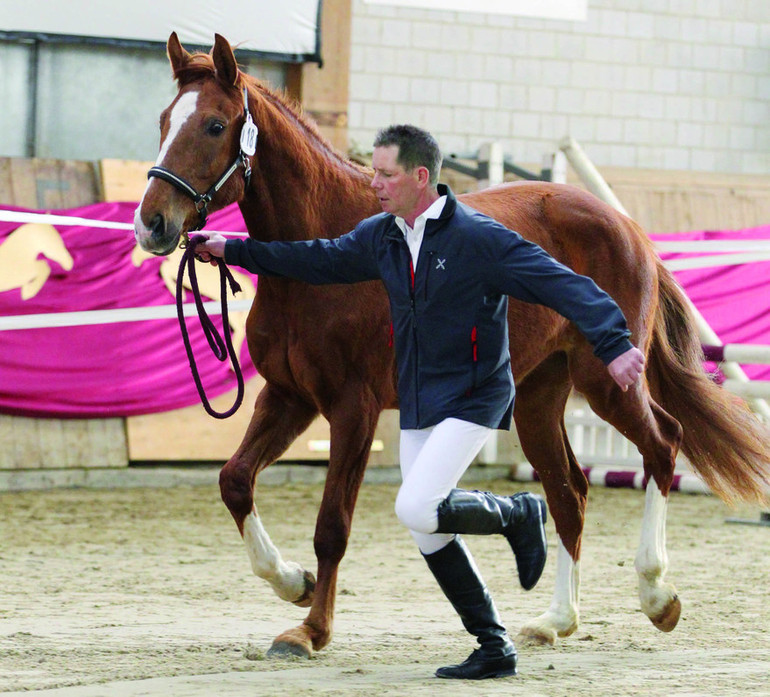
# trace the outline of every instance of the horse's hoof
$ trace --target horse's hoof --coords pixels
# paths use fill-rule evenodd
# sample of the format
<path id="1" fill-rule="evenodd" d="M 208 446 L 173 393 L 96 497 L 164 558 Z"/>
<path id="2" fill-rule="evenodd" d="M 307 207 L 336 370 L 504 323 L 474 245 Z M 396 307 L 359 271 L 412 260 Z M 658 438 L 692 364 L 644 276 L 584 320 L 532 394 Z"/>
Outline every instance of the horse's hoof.
<path id="1" fill-rule="evenodd" d="M 678 623 L 681 613 L 681 602 L 676 594 L 672 600 L 664 610 L 660 614 L 649 618 L 654 626 L 661 631 L 666 632 L 672 631 Z"/>
<path id="2" fill-rule="evenodd" d="M 276 659 L 296 657 L 303 658 L 310 658 L 311 654 L 305 646 L 285 641 L 275 641 L 267 653 L 267 657 Z"/>
<path id="3" fill-rule="evenodd" d="M 555 646 L 557 633 L 552 629 L 540 627 L 523 627 L 516 636 L 515 643 L 519 645 L 536 646 Z"/>
<path id="4" fill-rule="evenodd" d="M 316 581 L 314 575 L 305 569 L 303 576 L 305 589 L 301 596 L 292 602 L 299 607 L 308 607 L 312 605 Z"/>

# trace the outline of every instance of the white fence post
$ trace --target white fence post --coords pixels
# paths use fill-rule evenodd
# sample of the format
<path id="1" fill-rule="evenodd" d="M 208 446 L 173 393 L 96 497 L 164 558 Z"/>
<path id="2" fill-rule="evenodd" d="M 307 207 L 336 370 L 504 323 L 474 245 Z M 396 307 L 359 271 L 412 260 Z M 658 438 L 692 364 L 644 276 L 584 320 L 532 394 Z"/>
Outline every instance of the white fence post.
<path id="1" fill-rule="evenodd" d="M 479 168 L 484 167 L 482 163 L 486 163 L 487 173 L 487 177 L 479 180 L 478 185 L 479 190 L 483 189 L 503 183 L 504 179 L 504 155 L 501 143 L 497 142 L 484 143 L 479 149 L 478 154 L 478 162 Z"/>
<path id="2" fill-rule="evenodd" d="M 545 160 L 543 169 L 550 169 L 551 173 L 551 182 L 558 183 L 567 183 L 567 173 L 568 163 L 565 154 L 561 149 L 544 157 Z"/>

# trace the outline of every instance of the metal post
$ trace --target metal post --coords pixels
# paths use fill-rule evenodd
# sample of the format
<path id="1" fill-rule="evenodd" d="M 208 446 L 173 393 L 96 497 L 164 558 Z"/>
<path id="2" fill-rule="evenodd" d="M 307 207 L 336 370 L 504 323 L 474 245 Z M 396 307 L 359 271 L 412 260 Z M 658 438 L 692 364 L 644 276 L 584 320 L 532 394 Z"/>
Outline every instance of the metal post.
<path id="1" fill-rule="evenodd" d="M 39 59 L 40 43 L 38 40 L 33 40 L 29 45 L 30 49 L 30 53 L 28 65 L 28 79 L 27 120 L 26 126 L 25 149 L 26 156 L 32 158 L 36 157 L 37 153 L 38 104 Z"/>

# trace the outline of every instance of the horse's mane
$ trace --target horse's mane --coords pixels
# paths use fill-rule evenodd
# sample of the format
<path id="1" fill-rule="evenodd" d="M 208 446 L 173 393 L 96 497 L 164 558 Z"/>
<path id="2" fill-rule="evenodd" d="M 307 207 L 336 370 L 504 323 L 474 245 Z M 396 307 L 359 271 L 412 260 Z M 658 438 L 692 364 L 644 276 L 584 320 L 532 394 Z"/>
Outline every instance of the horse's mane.
<path id="1" fill-rule="evenodd" d="M 282 90 L 275 90 L 259 80 L 249 75 L 239 66 L 237 82 L 232 89 L 239 92 L 244 86 L 257 92 L 287 119 L 312 140 L 316 148 L 323 151 L 345 168 L 353 169 L 354 173 L 370 176 L 369 169 L 352 161 L 343 153 L 338 150 L 321 134 L 315 121 L 305 115 L 302 105 Z M 212 56 L 206 53 L 194 53 L 183 67 L 175 71 L 174 76 L 180 88 L 193 82 L 216 77 L 216 71 Z"/>

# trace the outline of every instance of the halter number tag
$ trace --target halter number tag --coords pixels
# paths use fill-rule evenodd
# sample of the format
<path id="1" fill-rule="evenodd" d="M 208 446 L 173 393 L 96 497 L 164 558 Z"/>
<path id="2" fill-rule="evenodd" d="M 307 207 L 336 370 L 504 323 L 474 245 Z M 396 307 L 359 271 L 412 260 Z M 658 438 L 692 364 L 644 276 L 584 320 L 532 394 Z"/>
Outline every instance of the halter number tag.
<path id="1" fill-rule="evenodd" d="M 258 127 L 254 123 L 250 114 L 247 114 L 246 120 L 243 125 L 240 137 L 240 147 L 244 154 L 248 156 L 252 156 L 255 154 L 258 134 Z"/>

